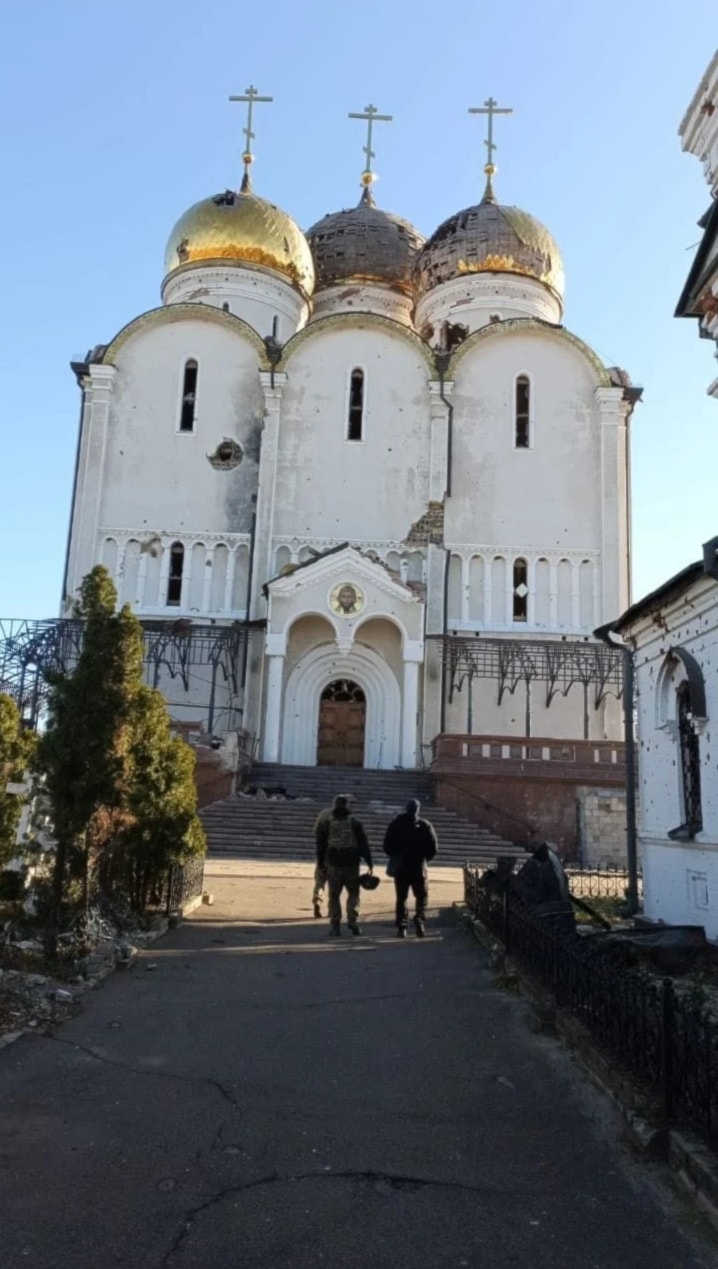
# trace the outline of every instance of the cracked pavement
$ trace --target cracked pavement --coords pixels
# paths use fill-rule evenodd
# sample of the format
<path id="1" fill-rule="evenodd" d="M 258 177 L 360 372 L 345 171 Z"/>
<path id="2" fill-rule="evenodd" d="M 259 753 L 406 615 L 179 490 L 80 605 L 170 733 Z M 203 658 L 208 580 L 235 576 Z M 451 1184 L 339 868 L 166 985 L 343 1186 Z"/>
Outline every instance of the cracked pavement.
<path id="1" fill-rule="evenodd" d="M 0 1053 L 0 1269 L 283 1269 L 369 1269 L 455 1266 L 608 1269 L 698 1269 L 718 1262 L 697 1218 L 663 1185 L 660 1170 L 634 1164 L 619 1144 L 614 1111 L 589 1087 L 561 1047 L 529 1031 L 523 1003 L 494 987 L 483 954 L 456 923 L 449 906 L 460 893 L 458 873 L 437 869 L 432 874 L 430 927 L 425 941 L 394 939 L 389 881 L 364 899 L 364 938 L 328 941 L 325 923 L 311 920 L 309 868 L 220 861 L 208 864 L 208 883 L 216 899 L 84 1001 L 84 1013 L 49 1035 L 30 1034 Z"/>

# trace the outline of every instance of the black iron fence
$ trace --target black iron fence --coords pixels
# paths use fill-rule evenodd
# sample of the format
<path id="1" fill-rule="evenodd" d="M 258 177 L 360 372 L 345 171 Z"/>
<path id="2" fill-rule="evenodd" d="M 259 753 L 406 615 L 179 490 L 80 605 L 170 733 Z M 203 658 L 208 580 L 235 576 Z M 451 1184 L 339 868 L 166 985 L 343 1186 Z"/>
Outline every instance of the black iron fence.
<path id="1" fill-rule="evenodd" d="M 169 868 L 166 876 L 161 905 L 167 915 L 180 911 L 189 901 L 201 897 L 203 890 L 204 869 L 205 859 L 203 855 L 189 860 L 185 865 L 174 865 Z"/>
<path id="2" fill-rule="evenodd" d="M 565 867 L 572 893 L 581 898 L 625 898 L 630 882 L 630 876 L 627 870 L 621 866 L 608 864 L 596 867 L 573 866 L 569 863 Z M 642 875 L 638 874 L 638 895 L 642 895 Z"/>
<path id="3" fill-rule="evenodd" d="M 718 1019 L 703 989 L 685 980 L 661 979 L 645 969 L 626 967 L 601 940 L 563 936 L 507 895 L 492 895 L 480 885 L 480 871 L 466 864 L 464 872 L 466 905 L 521 966 L 552 993 L 559 1009 L 576 1017 L 586 1028 L 597 1045 L 644 1090 L 660 1102 L 665 1119 L 690 1126 L 714 1147 L 718 1147 Z"/>

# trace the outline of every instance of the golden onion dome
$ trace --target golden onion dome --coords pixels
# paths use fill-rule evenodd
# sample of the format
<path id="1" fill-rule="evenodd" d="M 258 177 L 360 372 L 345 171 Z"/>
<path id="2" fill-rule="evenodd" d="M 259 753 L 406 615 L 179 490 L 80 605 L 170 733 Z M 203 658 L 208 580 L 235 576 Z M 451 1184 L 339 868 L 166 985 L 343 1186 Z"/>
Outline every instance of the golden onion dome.
<path id="1" fill-rule="evenodd" d="M 457 213 L 446 220 L 425 243 L 416 262 L 414 277 L 418 294 L 423 294 L 444 282 L 466 274 L 486 272 L 503 272 L 534 278 L 542 283 L 562 302 L 564 288 L 564 272 L 562 259 L 556 243 L 548 229 L 530 214 L 515 207 L 495 203 L 490 178 L 482 203 Z"/>
<path id="2" fill-rule="evenodd" d="M 298 225 L 287 213 L 247 189 L 237 192 L 230 190 L 198 202 L 185 212 L 172 231 L 166 248 L 165 267 L 167 275 L 184 266 L 198 263 L 213 264 L 240 263 L 260 266 L 279 272 L 289 279 L 306 299 L 311 296 L 314 285 L 314 266 L 308 242 Z"/>
<path id="3" fill-rule="evenodd" d="M 413 290 L 413 268 L 424 239 L 409 222 L 376 207 L 369 189 L 365 188 L 362 198 L 356 207 L 327 215 L 306 232 L 313 255 L 316 273 L 316 291 L 350 281 L 384 283 L 410 295 Z"/>

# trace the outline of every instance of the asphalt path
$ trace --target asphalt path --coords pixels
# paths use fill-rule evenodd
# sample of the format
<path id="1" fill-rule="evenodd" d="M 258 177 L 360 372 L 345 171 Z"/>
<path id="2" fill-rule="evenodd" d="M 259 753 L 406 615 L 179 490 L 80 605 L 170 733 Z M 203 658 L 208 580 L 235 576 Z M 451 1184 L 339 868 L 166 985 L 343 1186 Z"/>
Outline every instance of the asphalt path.
<path id="1" fill-rule="evenodd" d="M 632 1161 L 619 1143 L 613 1110 L 588 1086 L 560 1046 L 530 1032 L 523 1003 L 495 987 L 482 952 L 457 923 L 450 904 L 459 895 L 457 874 L 436 869 L 431 889 L 432 918 L 425 940 L 394 937 L 388 880 L 365 902 L 363 937 L 328 940 L 325 923 L 311 920 L 308 870 L 224 863 L 209 878 L 216 899 L 86 1000 L 84 1012 L 51 1035 L 30 1034 L 0 1053 L 0 1264 L 3 1269 L 313 1269 L 411 1269 L 415 1266 L 560 1269 L 698 1269 L 718 1262 L 698 1222 L 651 1170 Z"/>

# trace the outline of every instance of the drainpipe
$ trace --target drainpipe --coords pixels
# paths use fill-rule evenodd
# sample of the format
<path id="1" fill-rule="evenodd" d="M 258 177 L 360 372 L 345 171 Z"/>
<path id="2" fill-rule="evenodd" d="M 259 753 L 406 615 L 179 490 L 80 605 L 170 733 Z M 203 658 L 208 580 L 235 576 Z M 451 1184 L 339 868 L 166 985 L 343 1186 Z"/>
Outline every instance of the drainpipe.
<path id="1" fill-rule="evenodd" d="M 246 598 L 245 633 L 241 679 L 243 698 L 242 713 L 244 718 L 245 708 L 244 696 L 246 685 L 248 662 L 248 650 L 250 610 L 256 537 L 256 495 L 252 495 L 252 501 L 255 505 L 253 513 L 250 534 L 250 547 L 248 565 L 248 576 Z"/>
<path id="2" fill-rule="evenodd" d="M 634 721 L 635 676 L 633 652 L 610 626 L 602 626 L 593 633 L 609 646 L 623 653 L 623 696 L 625 763 L 625 786 L 627 829 L 627 853 L 628 887 L 625 914 L 631 918 L 639 911 L 638 886 L 638 865 L 635 786 L 636 782 L 635 736 Z"/>
<path id="3" fill-rule="evenodd" d="M 452 488 L 453 424 L 453 405 L 446 397 L 444 391 L 445 375 L 451 360 L 451 354 L 443 349 L 435 353 L 435 362 L 440 384 L 439 398 L 447 409 L 447 469 L 445 495 L 445 500 L 451 496 Z M 448 624 L 448 604 L 450 552 L 444 545 L 445 555 L 444 589 L 443 600 L 443 630 L 442 653 L 440 732 L 444 734 L 446 719 L 446 689 L 447 677 L 445 647 Z"/>
<path id="4" fill-rule="evenodd" d="M 254 505 L 250 534 L 250 549 L 248 565 L 248 573 L 245 623 L 249 623 L 253 580 L 256 540 L 257 510 L 257 494 L 253 494 L 251 500 Z M 270 368 L 270 386 L 274 390 L 275 382 L 275 368 L 281 358 L 283 348 L 278 339 L 278 317 L 274 315 L 272 325 L 272 334 L 263 339 Z M 242 714 L 245 715 L 245 696 L 248 665 L 248 649 L 249 635 L 248 624 L 246 624 L 241 679 L 243 694 Z"/>

